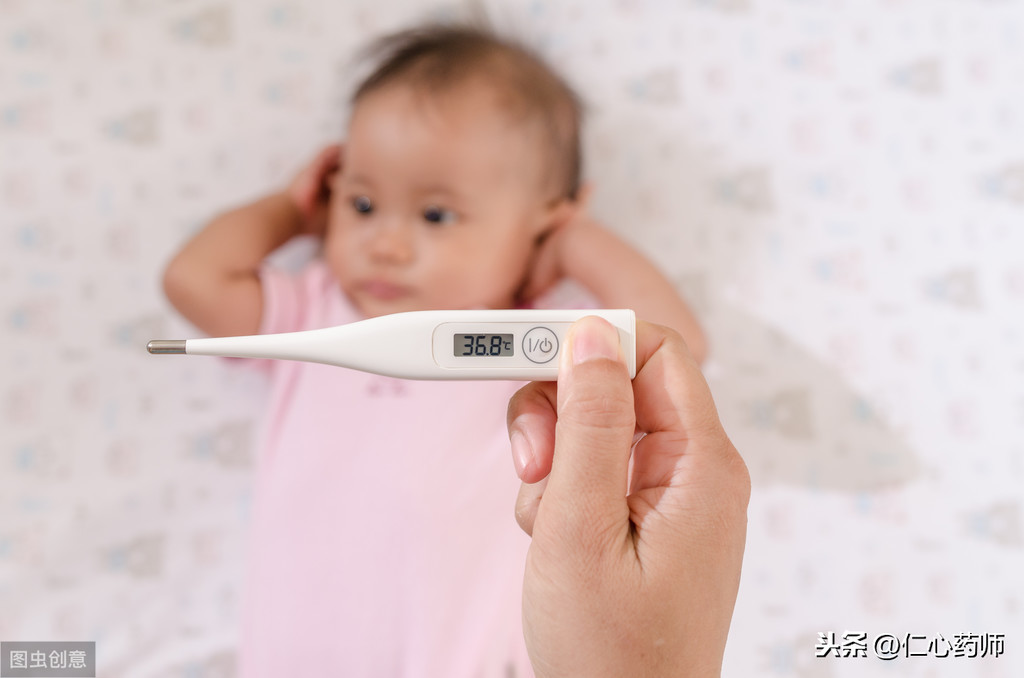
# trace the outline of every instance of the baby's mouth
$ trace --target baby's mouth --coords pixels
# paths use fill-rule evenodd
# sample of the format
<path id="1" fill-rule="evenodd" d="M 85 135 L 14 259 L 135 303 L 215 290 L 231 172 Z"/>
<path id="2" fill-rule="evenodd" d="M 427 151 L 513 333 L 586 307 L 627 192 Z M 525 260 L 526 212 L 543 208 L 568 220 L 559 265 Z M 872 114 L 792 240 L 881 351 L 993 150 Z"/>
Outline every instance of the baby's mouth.
<path id="1" fill-rule="evenodd" d="M 406 296 L 411 293 L 411 289 L 405 286 L 381 279 L 371 279 L 360 282 L 358 286 L 363 293 L 380 300 L 387 301 L 394 300 Z"/>

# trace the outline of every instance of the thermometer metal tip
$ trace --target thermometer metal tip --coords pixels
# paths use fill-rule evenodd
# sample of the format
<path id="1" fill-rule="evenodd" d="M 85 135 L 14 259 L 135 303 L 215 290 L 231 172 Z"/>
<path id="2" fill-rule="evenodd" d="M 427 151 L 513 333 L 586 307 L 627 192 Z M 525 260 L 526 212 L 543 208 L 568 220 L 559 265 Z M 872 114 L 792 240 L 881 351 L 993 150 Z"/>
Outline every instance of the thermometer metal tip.
<path id="1" fill-rule="evenodd" d="M 150 354 L 186 354 L 186 340 L 152 340 L 147 345 L 147 349 Z"/>

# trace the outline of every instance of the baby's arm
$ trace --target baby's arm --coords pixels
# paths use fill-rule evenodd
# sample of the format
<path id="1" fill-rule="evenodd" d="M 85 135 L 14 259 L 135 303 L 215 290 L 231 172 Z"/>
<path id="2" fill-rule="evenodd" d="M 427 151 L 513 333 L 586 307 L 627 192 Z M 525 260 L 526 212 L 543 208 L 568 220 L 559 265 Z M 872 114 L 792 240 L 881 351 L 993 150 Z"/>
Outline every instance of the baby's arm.
<path id="1" fill-rule="evenodd" d="M 315 233 L 322 219 L 322 203 L 327 203 L 323 189 L 328 174 L 338 166 L 339 147 L 327 147 L 294 181 L 289 188 L 218 216 L 186 244 L 167 266 L 162 280 L 165 294 L 178 311 L 202 331 L 212 336 L 255 334 L 259 329 L 262 312 L 262 293 L 258 271 L 266 256 L 295 236 L 305 233 Z"/>
<path id="2" fill-rule="evenodd" d="M 673 328 L 681 334 L 691 352 L 700 364 L 707 354 L 706 338 L 694 314 L 670 282 L 647 257 L 589 217 L 581 206 L 574 217 L 554 229 L 540 247 L 527 291 L 527 296 L 533 296 L 559 277 L 566 276 L 575 280 L 591 291 L 605 308 L 632 308 L 641 319 Z"/>
<path id="3" fill-rule="evenodd" d="M 168 265 L 164 273 L 163 285 L 166 296 L 179 312 L 202 331 L 212 336 L 253 334 L 258 331 L 262 310 L 262 295 L 258 272 L 260 265 L 266 256 L 298 233 L 302 222 L 298 210 L 283 191 L 217 217 L 184 246 Z"/>
<path id="4" fill-rule="evenodd" d="M 579 219 L 565 226 L 562 265 L 566 275 L 574 279 L 591 291 L 605 308 L 632 308 L 641 319 L 670 327 L 679 332 L 698 363 L 703 363 L 707 350 L 706 338 L 694 314 L 672 284 L 649 259 L 620 238 L 585 215 Z"/>

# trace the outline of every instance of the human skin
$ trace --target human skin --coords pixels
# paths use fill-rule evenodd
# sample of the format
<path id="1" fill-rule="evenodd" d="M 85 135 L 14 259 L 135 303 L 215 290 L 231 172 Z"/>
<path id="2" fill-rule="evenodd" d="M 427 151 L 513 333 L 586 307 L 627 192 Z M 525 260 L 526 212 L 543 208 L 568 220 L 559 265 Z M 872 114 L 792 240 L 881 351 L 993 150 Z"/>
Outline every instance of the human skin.
<path id="1" fill-rule="evenodd" d="M 535 239 L 568 218 L 573 206 L 566 200 L 550 203 L 538 178 L 542 172 L 541 160 L 531 144 L 524 144 L 516 123 L 497 113 L 498 98 L 489 86 L 465 84 L 459 93 L 429 97 L 407 86 L 391 85 L 366 95 L 352 116 L 344 163 L 333 186 L 333 199 L 325 245 L 325 259 L 346 293 L 367 316 L 432 308 L 511 308 L 529 265 Z"/>
<path id="2" fill-rule="evenodd" d="M 524 290 L 537 295 L 561 276 L 570 276 L 594 293 L 602 307 L 634 308 L 639 318 L 654 318 L 676 327 L 693 346 L 703 346 L 703 337 L 689 309 L 672 286 L 645 257 L 588 217 L 581 201 L 552 196 L 542 180 L 544 152 L 535 136 L 511 123 L 485 85 L 470 82 L 437 102 L 397 86 L 370 93 L 355 105 L 345 144 L 326 147 L 284 189 L 217 216 L 181 249 L 164 271 L 164 290 L 175 307 L 197 327 L 212 336 L 252 334 L 258 331 L 263 307 L 259 271 L 267 255 L 296 236 L 324 237 L 324 256 L 341 287 L 365 315 L 434 308 L 510 308 Z M 539 456 L 516 462 L 524 480 L 533 483 L 546 473 L 542 446 Z M 522 516 L 529 516 L 529 489 L 524 490 Z M 530 621 L 527 633 L 536 637 L 542 624 Z M 357 209 L 365 200 L 373 208 L 369 213 Z"/>
<path id="3" fill-rule="evenodd" d="M 574 214 L 575 204 L 567 198 L 552 200 L 541 186 L 541 155 L 500 111 L 490 87 L 469 84 L 439 100 L 426 99 L 411 87 L 391 86 L 368 94 L 354 107 L 346 144 L 326 148 L 296 178 L 287 189 L 216 217 L 173 258 L 164 273 L 164 289 L 172 303 L 198 327 L 213 336 L 255 333 L 263 309 L 258 270 L 268 254 L 295 236 L 310 234 L 324 236 L 324 257 L 343 290 L 366 317 L 403 311 L 443 308 L 509 308 L 522 286 L 540 233 L 556 230 Z M 355 209 L 354 200 L 366 200 L 373 208 L 368 214 Z M 426 217 L 444 215 L 439 223 Z"/>
<path id="4" fill-rule="evenodd" d="M 516 506 L 517 521 L 532 538 L 524 578 L 523 619 L 528 649 L 537 677 L 718 676 L 737 594 L 745 541 L 750 482 L 746 466 L 722 428 L 706 382 L 679 334 L 665 327 L 637 322 L 637 376 L 630 382 L 614 327 L 591 315 L 572 325 L 561 358 L 558 382 L 534 382 L 521 389 L 509 402 L 508 421 L 513 453 L 527 461 L 519 475 L 523 482 Z"/>
<path id="5" fill-rule="evenodd" d="M 493 87 L 477 78 L 439 94 L 426 94 L 408 85 L 393 84 L 371 92 L 356 102 L 345 143 L 326 147 L 282 190 L 216 217 L 181 249 L 164 270 L 164 289 L 170 301 L 191 322 L 212 337 L 257 333 L 263 309 L 259 270 L 266 256 L 295 236 L 310 235 L 324 237 L 324 257 L 342 289 L 366 317 L 395 312 L 444 308 L 510 308 L 539 294 L 566 275 L 590 290 L 604 308 L 633 308 L 638 316 L 670 325 L 682 333 L 700 360 L 704 353 L 705 339 L 688 305 L 650 261 L 587 215 L 585 201 L 556 196 L 545 181 L 543 140 L 535 127 L 507 116 Z"/>
<path id="6" fill-rule="evenodd" d="M 707 355 L 707 341 L 696 317 L 670 281 L 640 252 L 623 241 L 591 216 L 586 208 L 593 187 L 588 184 L 582 188 L 577 211 L 563 226 L 548 233 L 538 250 L 524 294 L 525 298 L 532 298 L 564 276 L 581 282 L 607 308 L 633 308 L 641 319 L 673 328 L 683 336 L 691 353 L 698 363 L 703 363 Z"/>

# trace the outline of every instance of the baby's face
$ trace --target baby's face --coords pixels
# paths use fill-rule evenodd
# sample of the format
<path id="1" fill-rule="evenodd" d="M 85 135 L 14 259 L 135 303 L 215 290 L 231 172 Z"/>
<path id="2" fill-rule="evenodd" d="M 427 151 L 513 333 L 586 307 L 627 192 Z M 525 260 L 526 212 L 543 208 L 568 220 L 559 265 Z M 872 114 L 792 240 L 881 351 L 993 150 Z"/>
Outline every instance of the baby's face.
<path id="1" fill-rule="evenodd" d="M 331 199 L 331 210 L 325 249 L 328 265 L 356 306 L 368 317 L 411 310 L 510 307 L 527 270 L 535 239 L 546 227 L 550 210 L 542 190 L 540 146 L 525 124 L 512 122 L 501 111 L 489 87 L 468 85 L 438 101 L 397 84 L 366 94 L 355 107 Z"/>

